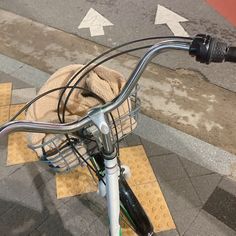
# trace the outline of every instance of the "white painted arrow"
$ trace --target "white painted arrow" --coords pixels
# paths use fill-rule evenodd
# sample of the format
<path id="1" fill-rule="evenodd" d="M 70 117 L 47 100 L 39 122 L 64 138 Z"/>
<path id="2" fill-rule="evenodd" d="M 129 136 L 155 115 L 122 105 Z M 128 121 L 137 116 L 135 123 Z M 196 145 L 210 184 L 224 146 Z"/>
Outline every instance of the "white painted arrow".
<path id="1" fill-rule="evenodd" d="M 176 37 L 177 36 L 189 36 L 187 32 L 184 29 L 179 22 L 185 22 L 189 20 L 185 18 L 170 10 L 161 5 L 158 5 L 157 7 L 157 11 L 155 20 L 155 24 L 167 24 L 167 25 Z"/>
<path id="2" fill-rule="evenodd" d="M 79 29 L 84 28 L 89 28 L 91 36 L 97 36 L 104 35 L 104 32 L 103 27 L 105 26 L 109 26 L 113 25 L 112 23 L 99 13 L 97 11 L 92 8 L 90 8 L 86 15 L 78 27 Z"/>

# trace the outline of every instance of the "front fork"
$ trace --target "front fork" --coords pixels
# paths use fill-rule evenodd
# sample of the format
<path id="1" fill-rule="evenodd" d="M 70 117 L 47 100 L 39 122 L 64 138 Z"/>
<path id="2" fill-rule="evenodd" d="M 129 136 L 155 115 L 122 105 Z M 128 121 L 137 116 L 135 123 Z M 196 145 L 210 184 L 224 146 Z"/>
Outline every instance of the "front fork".
<path id="1" fill-rule="evenodd" d="M 106 194 L 108 211 L 110 230 L 110 236 L 120 236 L 120 227 L 119 220 L 120 210 L 119 187 L 119 178 L 118 180 L 119 170 L 117 158 L 117 153 L 112 142 L 111 135 L 111 131 L 107 121 L 108 121 L 108 117 L 98 108 L 95 108 L 89 115 L 91 119 L 100 131 L 103 145 L 103 155 L 105 167 Z"/>
<path id="2" fill-rule="evenodd" d="M 110 160 L 104 160 L 105 166 L 106 186 L 106 196 L 107 200 L 108 212 L 110 228 L 110 232 L 111 236 L 119 236 L 120 234 L 120 228 L 119 221 L 120 209 L 119 188 L 119 183 L 118 179 L 119 169 L 117 163 L 117 157 L 114 158 Z"/>

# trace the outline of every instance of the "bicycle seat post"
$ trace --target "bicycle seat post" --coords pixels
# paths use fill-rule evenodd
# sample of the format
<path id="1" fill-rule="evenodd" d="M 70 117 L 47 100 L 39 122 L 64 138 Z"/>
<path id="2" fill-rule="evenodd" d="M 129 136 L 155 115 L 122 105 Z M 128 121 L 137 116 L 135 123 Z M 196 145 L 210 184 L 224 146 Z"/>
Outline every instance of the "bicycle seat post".
<path id="1" fill-rule="evenodd" d="M 120 229 L 119 220 L 120 210 L 119 187 L 119 182 L 118 178 L 119 172 L 117 157 L 117 151 L 114 147 L 111 136 L 111 132 L 110 128 L 108 124 L 108 115 L 103 112 L 101 108 L 94 108 L 88 114 L 92 121 L 98 128 L 101 134 L 103 146 L 103 155 L 105 167 L 105 172 L 106 194 L 109 220 L 110 228 L 110 232 L 111 236 L 120 236 Z"/>

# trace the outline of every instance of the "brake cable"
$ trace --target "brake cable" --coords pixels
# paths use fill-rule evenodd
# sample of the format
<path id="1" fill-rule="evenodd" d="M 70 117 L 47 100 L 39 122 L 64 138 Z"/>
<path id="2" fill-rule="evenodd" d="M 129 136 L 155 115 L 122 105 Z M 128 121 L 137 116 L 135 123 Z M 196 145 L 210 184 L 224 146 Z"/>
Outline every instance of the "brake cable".
<path id="1" fill-rule="evenodd" d="M 13 117 L 9 120 L 11 121 L 15 120 L 19 115 L 35 102 L 39 99 L 47 95 L 48 94 L 58 90 L 62 90 L 71 89 L 67 97 L 66 96 L 66 101 L 64 105 L 63 114 L 62 112 L 63 118 L 62 116 L 63 120 L 65 119 L 64 114 L 65 116 L 65 109 L 70 96 L 74 89 L 81 89 L 81 87 L 76 86 L 82 78 L 83 78 L 92 70 L 103 63 L 114 58 L 124 54 L 126 53 L 151 47 L 152 45 L 148 45 L 140 47 L 139 47 L 123 51 L 107 58 L 96 64 L 83 74 L 82 75 L 73 86 L 69 86 L 68 84 L 65 86 L 57 88 L 52 89 L 44 93 L 39 95 L 28 103 Z M 190 40 L 193 38 L 183 37 L 176 37 L 173 36 L 169 37 L 155 37 L 143 39 L 132 41 L 116 47 L 107 51 L 91 61 L 84 67 L 81 69 L 81 72 L 95 61 L 112 51 L 117 50 L 115 49 L 120 48 L 132 43 L 148 40 L 154 39 L 175 38 L 186 39 Z M 88 166 L 90 168 L 97 174 L 99 174 L 82 156 L 75 148 L 73 144 L 68 136 L 69 135 L 65 135 L 68 141 L 71 146 L 75 151 L 85 162 Z M 72 82 L 80 72 L 80 71 L 77 71 L 71 78 L 69 82 Z M 116 129 L 116 135 L 118 139 L 118 134 Z M 117 147 L 119 147 L 118 140 L 117 141 Z M 114 119 L 113 122 L 114 124 Z"/>

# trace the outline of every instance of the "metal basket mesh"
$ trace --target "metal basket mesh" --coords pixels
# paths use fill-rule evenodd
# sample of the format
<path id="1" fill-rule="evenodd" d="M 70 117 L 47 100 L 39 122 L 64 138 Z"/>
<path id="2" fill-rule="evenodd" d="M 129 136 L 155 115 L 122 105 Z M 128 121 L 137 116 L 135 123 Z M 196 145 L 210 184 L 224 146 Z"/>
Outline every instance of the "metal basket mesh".
<path id="1" fill-rule="evenodd" d="M 29 145 L 29 147 L 37 152 L 37 154 L 42 153 L 39 157 L 41 161 L 46 162 L 54 171 L 58 172 L 62 172 L 69 171 L 80 165 L 81 166 L 86 166 L 85 160 L 87 161 L 95 154 L 101 151 L 102 145 L 100 134 L 96 126 L 91 124 L 90 126 L 82 129 L 77 132 L 72 134 L 67 134 L 74 148 L 71 146 L 65 136 L 60 134 L 47 136 L 47 140 L 44 140 L 41 145 Z M 116 109 L 108 116 L 108 121 L 111 131 L 112 137 L 112 141 L 115 145 L 115 143 L 120 141 L 128 135 L 133 132 L 137 125 L 138 116 L 140 108 L 140 101 L 137 96 L 138 88 L 138 84 L 130 95 L 128 99 L 120 106 Z"/>

